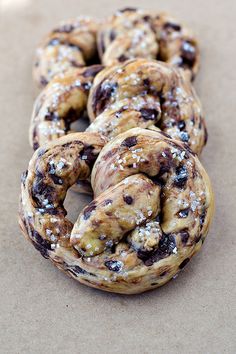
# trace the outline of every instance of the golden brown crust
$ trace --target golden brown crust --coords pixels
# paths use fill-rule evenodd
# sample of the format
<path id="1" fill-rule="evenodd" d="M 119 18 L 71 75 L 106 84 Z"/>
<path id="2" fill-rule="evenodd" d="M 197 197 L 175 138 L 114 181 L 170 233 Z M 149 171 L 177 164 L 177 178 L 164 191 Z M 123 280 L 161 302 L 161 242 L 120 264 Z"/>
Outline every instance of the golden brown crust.
<path id="1" fill-rule="evenodd" d="M 114 138 L 118 134 L 127 130 L 138 126 L 144 128 L 149 128 L 154 129 L 158 127 L 175 139 L 188 143 L 192 150 L 199 155 L 207 139 L 207 134 L 201 104 L 189 80 L 185 80 L 181 72 L 168 64 L 152 60 L 142 59 L 133 59 L 121 64 L 106 68 L 99 73 L 95 78 L 94 83 L 89 93 L 88 106 L 88 113 L 92 124 L 88 127 L 87 131 L 98 131 L 110 138 Z"/>
<path id="2" fill-rule="evenodd" d="M 103 22 L 98 31 L 98 48 L 101 60 L 104 65 L 112 65 L 130 59 L 136 58 L 157 59 L 171 64 L 184 70 L 187 77 L 193 79 L 198 71 L 200 58 L 198 44 L 196 39 L 192 32 L 186 27 L 170 16 L 164 13 L 160 13 L 156 14 L 150 11 L 144 11 L 140 9 L 128 8 L 116 12 L 115 14 Z"/>
<path id="3" fill-rule="evenodd" d="M 33 69 L 33 76 L 36 83 L 41 89 L 43 87 L 56 76 L 64 73 L 69 69 L 84 66 L 90 62 L 95 57 L 97 52 L 96 43 L 96 36 L 98 28 L 98 22 L 88 17 L 78 17 L 78 18 L 66 20 L 60 23 L 58 27 L 54 29 L 48 34 L 44 38 L 37 49 Z"/>
<path id="4" fill-rule="evenodd" d="M 198 159 L 185 144 L 173 140 L 161 132 L 136 128 L 119 135 L 108 143 L 97 133 L 78 133 L 70 134 L 54 141 L 37 150 L 30 162 L 28 171 L 22 178 L 20 209 L 20 224 L 25 235 L 44 256 L 52 261 L 55 265 L 80 282 L 106 291 L 131 294 L 145 291 L 162 285 L 175 276 L 201 247 L 207 233 L 213 212 L 214 202 L 209 178 Z M 81 212 L 74 226 L 66 217 L 66 212 L 63 205 L 67 189 L 78 179 L 88 178 L 95 160 L 91 180 L 96 198 Z"/>

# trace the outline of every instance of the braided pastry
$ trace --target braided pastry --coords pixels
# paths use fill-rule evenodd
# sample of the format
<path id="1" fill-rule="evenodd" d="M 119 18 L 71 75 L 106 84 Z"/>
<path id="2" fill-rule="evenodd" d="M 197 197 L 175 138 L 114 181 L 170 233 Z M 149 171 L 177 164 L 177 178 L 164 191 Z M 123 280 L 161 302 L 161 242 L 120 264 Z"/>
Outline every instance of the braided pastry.
<path id="1" fill-rule="evenodd" d="M 68 69 L 80 67 L 85 65 L 92 61 L 97 56 L 96 35 L 98 28 L 98 23 L 93 19 L 86 17 L 78 17 L 78 18 L 65 21 L 60 23 L 58 27 L 54 29 L 43 39 L 36 52 L 33 70 L 33 76 L 35 81 L 39 87 L 43 87 L 57 75 L 66 72 Z"/>
<path id="2" fill-rule="evenodd" d="M 135 127 L 150 128 L 154 129 L 157 126 L 172 137 L 187 143 L 193 151 L 199 154 L 206 142 L 207 138 L 207 133 L 200 102 L 190 82 L 184 79 L 182 73 L 170 65 L 152 60 L 140 59 L 134 59 L 118 65 L 106 68 L 99 73 L 95 78 L 94 82 L 89 94 L 88 105 L 88 112 L 90 119 L 93 123 L 88 127 L 87 131 L 97 131 L 110 138 L 114 138 L 118 134 L 131 128 Z"/>
<path id="3" fill-rule="evenodd" d="M 22 183 L 20 209 L 20 224 L 25 235 L 44 256 L 52 261 L 55 265 L 80 282 L 106 291 L 131 294 L 138 293 L 163 285 L 177 274 L 200 248 L 206 236 L 213 211 L 213 197 L 209 179 L 197 156 L 183 143 L 175 141 L 162 132 L 148 130 L 140 128 L 133 128 L 119 135 L 108 143 L 97 133 L 73 133 L 50 142 L 35 152 L 29 164 L 28 171 L 22 176 Z M 68 188 L 74 184 L 77 179 L 86 179 L 93 169 L 91 179 L 95 198 L 80 214 L 74 226 L 67 218 L 63 204 Z"/>
<path id="4" fill-rule="evenodd" d="M 149 59 L 157 59 L 171 64 L 184 69 L 187 77 L 193 79 L 199 68 L 199 49 L 197 41 L 191 31 L 173 18 L 166 14 L 155 14 L 138 9 L 132 8 L 127 8 L 117 12 L 103 23 L 98 30 L 98 49 L 101 60 L 104 65 L 110 65 L 130 59 L 139 57 Z"/>

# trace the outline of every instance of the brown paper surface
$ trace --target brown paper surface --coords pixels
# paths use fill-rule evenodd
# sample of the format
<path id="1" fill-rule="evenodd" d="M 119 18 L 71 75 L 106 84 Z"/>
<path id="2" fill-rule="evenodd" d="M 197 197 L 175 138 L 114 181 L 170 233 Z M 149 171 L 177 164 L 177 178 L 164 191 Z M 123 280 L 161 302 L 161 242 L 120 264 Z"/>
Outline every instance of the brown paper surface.
<path id="1" fill-rule="evenodd" d="M 95 1 L 83 0 L 58 1 L 54 0 L 0 0 L 0 113 L 1 125 L 0 148 L 1 163 L 0 218 L 1 239 L 0 248 L 0 353 L 72 353 L 154 353 L 209 354 L 236 353 L 235 294 L 236 255 L 235 244 L 236 217 L 235 212 L 236 173 L 235 154 L 236 71 L 235 67 L 236 47 L 235 34 L 236 0 L 181 0 L 137 1 L 99 0 Z M 103 17 L 118 8 L 137 5 L 145 8 L 168 11 L 194 29 L 200 39 L 202 64 L 200 72 L 194 84 L 204 106 L 209 134 L 209 141 L 201 158 L 212 180 L 216 198 L 216 213 L 209 235 L 201 251 L 177 278 L 162 288 L 138 296 L 124 296 L 106 293 L 83 286 L 66 276 L 43 258 L 22 236 L 17 223 L 18 198 L 21 172 L 26 169 L 32 152 L 28 142 L 28 125 L 36 92 L 31 77 L 31 67 L 33 52 L 42 35 L 62 19 L 81 14 Z M 82 205 L 88 203 L 88 198 L 69 193 L 67 204 L 74 220 Z"/>

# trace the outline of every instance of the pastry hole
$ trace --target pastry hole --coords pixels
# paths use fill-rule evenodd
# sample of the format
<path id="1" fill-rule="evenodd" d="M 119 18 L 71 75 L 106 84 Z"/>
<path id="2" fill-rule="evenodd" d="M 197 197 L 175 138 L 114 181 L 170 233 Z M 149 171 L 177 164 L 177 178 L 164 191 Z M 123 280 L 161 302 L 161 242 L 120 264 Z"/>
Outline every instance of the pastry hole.
<path id="1" fill-rule="evenodd" d="M 76 122 L 71 123 L 70 128 L 70 130 L 78 132 L 84 132 L 87 128 L 89 125 L 89 120 L 86 114 L 84 114 L 84 115 L 75 121 Z"/>
<path id="2" fill-rule="evenodd" d="M 93 199 L 92 195 L 88 195 L 80 193 L 73 192 L 73 190 L 69 190 L 67 193 L 66 198 L 64 204 L 64 206 L 67 211 L 67 217 L 71 222 L 75 223 L 78 217 L 78 216 L 84 207 L 85 208 Z"/>

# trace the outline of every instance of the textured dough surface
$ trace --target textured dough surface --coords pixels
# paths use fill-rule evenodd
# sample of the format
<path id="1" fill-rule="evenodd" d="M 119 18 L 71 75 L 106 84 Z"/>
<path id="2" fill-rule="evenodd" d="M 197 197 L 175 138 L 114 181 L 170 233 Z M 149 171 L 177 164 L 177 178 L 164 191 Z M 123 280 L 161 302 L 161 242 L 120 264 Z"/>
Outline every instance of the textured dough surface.
<path id="1" fill-rule="evenodd" d="M 108 143 L 97 133 L 73 133 L 58 139 L 37 150 L 30 161 L 28 171 L 22 175 L 20 210 L 20 225 L 25 235 L 41 253 L 45 258 L 49 258 L 55 265 L 80 282 L 106 291 L 131 294 L 138 293 L 161 286 L 174 277 L 200 249 L 208 231 L 213 212 L 214 202 L 209 178 L 197 157 L 186 144 L 175 141 L 163 133 L 139 128 L 134 128 L 119 135 Z M 88 178 L 92 171 L 91 181 L 95 196 L 93 201 L 83 209 L 74 225 L 67 218 L 63 204 L 68 188 L 74 184 L 76 180 Z"/>
<path id="2" fill-rule="evenodd" d="M 150 11 L 144 11 L 140 9 L 128 8 L 118 11 L 113 15 L 100 22 L 94 19 L 87 17 L 80 17 L 63 21 L 43 38 L 37 49 L 34 62 L 33 71 L 33 77 L 38 87 L 42 88 L 56 76 L 64 73 L 69 69 L 89 65 L 91 63 L 99 63 L 98 54 L 99 52 L 101 62 L 107 66 L 119 63 L 129 59 L 136 58 L 157 59 L 171 64 L 183 70 L 187 79 L 194 78 L 199 68 L 199 63 L 200 59 L 198 43 L 194 35 L 189 29 L 167 14 L 162 13 L 154 14 Z"/>
<path id="3" fill-rule="evenodd" d="M 113 138 L 118 134 L 131 128 L 138 127 L 154 129 L 159 128 L 175 139 L 188 143 L 192 150 L 199 155 L 207 140 L 207 133 L 201 104 L 189 80 L 186 80 L 179 70 L 168 64 L 154 60 L 140 59 L 132 59 L 123 63 L 103 69 L 95 78 L 94 82 L 89 94 L 88 105 L 88 113 L 92 124 L 88 127 L 87 131 L 98 131 L 109 138 Z"/>
<path id="4" fill-rule="evenodd" d="M 127 8 L 117 12 L 102 23 L 98 30 L 98 48 L 101 60 L 104 65 L 110 65 L 119 63 L 129 59 L 137 58 L 156 59 L 169 63 L 184 70 L 187 78 L 193 79 L 198 72 L 200 59 L 199 48 L 197 41 L 191 30 L 184 25 L 180 23 L 174 18 L 164 13 L 157 13 L 134 8 Z"/>
<path id="5" fill-rule="evenodd" d="M 71 68 L 77 68 L 86 65 L 96 57 L 97 50 L 96 41 L 96 36 L 98 28 L 98 22 L 88 17 L 78 17 L 78 18 L 66 20 L 60 23 L 58 27 L 53 29 L 50 33 L 46 35 L 37 48 L 33 68 L 33 76 L 36 83 L 40 88 L 44 87 L 48 83 L 56 76 L 64 73 Z"/>
<path id="6" fill-rule="evenodd" d="M 72 68 L 59 76 L 58 76 L 51 80 L 47 86 L 42 90 L 35 101 L 33 109 L 29 133 L 30 144 L 34 150 L 45 143 L 67 134 L 71 129 L 70 125 L 81 118 L 86 110 L 89 91 L 92 85 L 93 80 L 96 75 L 103 67 L 100 65 L 93 65 L 93 66 L 81 68 Z"/>
<path id="7" fill-rule="evenodd" d="M 47 142 L 70 132 L 70 124 L 78 119 L 86 110 L 88 95 L 94 78 L 99 71 L 98 66 L 86 66 L 98 61 L 98 51 L 101 60 L 105 65 L 120 64 L 128 59 L 141 57 L 150 60 L 150 71 L 152 66 L 151 59 L 157 59 L 169 63 L 175 67 L 182 68 L 182 79 L 173 79 L 175 75 L 160 67 L 156 70 L 163 73 L 162 82 L 172 83 L 166 88 L 162 87 L 160 92 L 153 90 L 154 86 L 148 77 L 152 73 L 146 72 L 147 80 L 140 82 L 141 78 L 145 73 L 129 72 L 128 68 L 136 70 L 134 66 L 127 67 L 125 80 L 122 84 L 125 88 L 127 84 L 139 86 L 140 92 L 130 102 L 130 94 L 124 90 L 123 99 L 116 97 L 116 105 L 111 105 L 110 109 L 97 119 L 87 131 L 100 131 L 110 138 L 130 128 L 139 127 L 155 129 L 155 124 L 168 132 L 173 137 L 188 142 L 193 150 L 199 153 L 206 140 L 206 132 L 203 117 L 195 119 L 195 108 L 191 113 L 191 103 L 202 114 L 200 104 L 192 88 L 187 88 L 187 82 L 183 94 L 181 81 L 189 75 L 193 77 L 196 73 L 199 65 L 199 50 L 196 40 L 190 31 L 171 17 L 165 14 L 156 14 L 138 9 L 126 8 L 116 12 L 113 16 L 106 18 L 102 23 L 87 17 L 80 17 L 63 21 L 43 38 L 36 52 L 33 73 L 34 78 L 39 87 L 46 87 L 36 99 L 32 115 L 30 130 L 30 142 L 34 149 Z M 100 77 L 106 84 L 101 93 L 104 97 L 95 97 L 95 100 L 107 99 L 117 91 L 109 81 L 114 70 L 108 68 Z M 89 103 L 88 108 L 91 120 L 103 110 L 97 113 Z M 185 127 L 186 119 L 181 119 L 182 115 L 189 115 L 189 126 Z M 159 126 L 161 114 L 166 124 Z M 162 99 L 169 90 L 164 104 Z M 171 106 L 171 110 L 166 110 L 166 106 Z M 180 110 L 179 102 L 183 111 L 179 114 Z M 171 117 L 168 121 L 164 115 Z M 158 85 L 160 80 L 157 74 Z M 132 86 L 129 89 L 132 95 Z M 137 61 L 136 67 L 141 63 Z M 131 80 L 136 75 L 137 79 Z M 116 70 L 122 70 L 122 66 Z M 173 127 L 177 123 L 178 127 Z"/>

